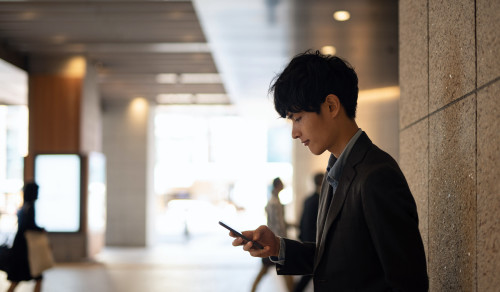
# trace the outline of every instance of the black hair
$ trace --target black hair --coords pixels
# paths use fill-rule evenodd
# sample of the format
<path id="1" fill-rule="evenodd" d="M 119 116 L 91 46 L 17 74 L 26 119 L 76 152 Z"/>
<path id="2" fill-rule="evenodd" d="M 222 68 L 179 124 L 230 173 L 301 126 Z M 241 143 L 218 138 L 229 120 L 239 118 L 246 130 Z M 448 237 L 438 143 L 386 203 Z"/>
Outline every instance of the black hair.
<path id="1" fill-rule="evenodd" d="M 282 187 L 283 185 L 283 184 L 280 178 L 278 177 L 276 177 L 273 181 L 273 188 L 276 188 L 281 185 Z"/>
<path id="2" fill-rule="evenodd" d="M 38 196 L 38 192 L 39 186 L 34 182 L 29 182 L 25 184 L 23 188 L 23 194 L 24 202 L 32 202 L 36 200 Z"/>
<path id="3" fill-rule="evenodd" d="M 320 109 L 321 105 L 329 94 L 333 94 L 337 96 L 347 115 L 351 119 L 355 118 L 358 94 L 358 79 L 356 73 L 351 65 L 346 61 L 338 57 L 329 55 L 324 55 L 317 51 L 309 50 L 295 56 L 281 73 L 274 78 L 270 87 L 269 92 L 274 92 L 274 100 L 275 108 L 279 115 L 284 118 L 290 113 L 295 113 L 303 111 L 320 113 Z"/>

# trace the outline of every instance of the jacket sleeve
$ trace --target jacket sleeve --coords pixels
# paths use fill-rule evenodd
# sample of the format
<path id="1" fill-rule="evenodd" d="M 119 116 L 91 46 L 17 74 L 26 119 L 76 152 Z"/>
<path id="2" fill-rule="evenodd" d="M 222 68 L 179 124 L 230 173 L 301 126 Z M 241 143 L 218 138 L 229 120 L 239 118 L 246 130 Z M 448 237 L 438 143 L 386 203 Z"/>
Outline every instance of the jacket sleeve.
<path id="1" fill-rule="evenodd" d="M 284 265 L 276 264 L 277 275 L 310 275 L 313 273 L 314 261 L 315 247 L 315 243 L 304 243 L 297 241 L 284 238 L 285 244 L 285 261 Z"/>
<path id="2" fill-rule="evenodd" d="M 386 280 L 395 290 L 406 291 L 428 291 L 428 280 L 424 248 L 418 227 L 418 216 L 415 202 L 403 175 L 397 166 L 386 166 L 370 173 L 362 186 L 362 202 L 365 219 L 377 253 L 383 267 Z"/>

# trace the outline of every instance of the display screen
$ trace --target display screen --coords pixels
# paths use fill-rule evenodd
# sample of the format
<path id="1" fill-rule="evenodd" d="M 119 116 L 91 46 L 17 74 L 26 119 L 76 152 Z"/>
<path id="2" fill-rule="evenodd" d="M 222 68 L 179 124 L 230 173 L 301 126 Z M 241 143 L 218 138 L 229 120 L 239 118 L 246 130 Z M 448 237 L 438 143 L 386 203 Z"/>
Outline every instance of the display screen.
<path id="1" fill-rule="evenodd" d="M 80 228 L 80 208 L 81 186 L 81 159 L 79 155 L 75 154 L 40 154 L 35 157 L 35 180 L 39 187 L 39 192 L 38 199 L 35 204 L 36 216 L 35 220 L 38 226 L 45 228 L 48 232 L 77 232 Z"/>

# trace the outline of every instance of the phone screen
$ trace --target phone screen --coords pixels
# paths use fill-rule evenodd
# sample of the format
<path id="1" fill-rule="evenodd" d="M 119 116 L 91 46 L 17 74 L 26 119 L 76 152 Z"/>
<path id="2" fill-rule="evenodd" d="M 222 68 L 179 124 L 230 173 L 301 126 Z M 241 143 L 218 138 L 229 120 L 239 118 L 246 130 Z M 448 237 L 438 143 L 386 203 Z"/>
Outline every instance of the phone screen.
<path id="1" fill-rule="evenodd" d="M 234 234 L 243 239 L 247 241 L 251 241 L 253 243 L 253 247 L 260 249 L 263 249 L 263 246 L 257 242 L 252 240 L 251 240 L 242 234 L 221 221 L 219 221 L 219 224 L 229 230 Z"/>

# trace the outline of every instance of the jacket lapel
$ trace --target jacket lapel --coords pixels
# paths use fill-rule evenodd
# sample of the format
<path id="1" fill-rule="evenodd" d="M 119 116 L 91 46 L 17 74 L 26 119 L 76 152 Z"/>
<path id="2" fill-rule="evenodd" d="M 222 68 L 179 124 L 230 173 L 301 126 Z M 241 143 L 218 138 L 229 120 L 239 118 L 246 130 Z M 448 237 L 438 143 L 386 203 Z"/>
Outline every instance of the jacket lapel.
<path id="1" fill-rule="evenodd" d="M 325 173 L 324 178 L 322 184 L 323 188 L 322 186 L 320 193 L 318 211 L 317 222 L 316 243 L 319 243 L 322 235 L 323 227 L 325 222 L 327 211 L 328 213 L 329 204 L 326 203 L 330 201 L 330 197 L 332 196 L 332 188 L 329 184 L 326 178 L 328 174 L 329 173 Z"/>
<path id="2" fill-rule="evenodd" d="M 328 187 L 322 189 L 322 194 L 327 195 L 323 198 L 321 198 L 320 208 L 320 212 L 318 216 L 318 223 L 317 242 L 314 269 L 317 267 L 324 253 L 326 239 L 332 225 L 340 212 L 344 204 L 346 198 L 356 174 L 355 166 L 363 159 L 371 142 L 364 132 L 358 139 L 352 149 L 342 171 L 342 174 L 339 183 L 332 200 L 327 197 L 332 195 L 332 188 L 327 181 L 324 181 Z"/>

